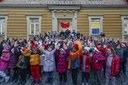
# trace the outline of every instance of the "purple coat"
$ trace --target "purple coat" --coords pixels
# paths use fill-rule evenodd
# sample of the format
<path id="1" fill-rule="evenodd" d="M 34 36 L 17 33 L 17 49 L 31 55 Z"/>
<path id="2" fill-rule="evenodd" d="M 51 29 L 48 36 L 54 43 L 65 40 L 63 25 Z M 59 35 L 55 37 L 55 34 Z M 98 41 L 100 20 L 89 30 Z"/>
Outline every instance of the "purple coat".
<path id="1" fill-rule="evenodd" d="M 106 59 L 102 54 L 101 52 L 97 52 L 99 53 L 94 53 L 92 57 L 92 66 L 93 70 L 97 71 L 101 71 L 103 69 L 104 65 L 103 65 Z"/>
<path id="2" fill-rule="evenodd" d="M 55 56 L 56 56 L 58 61 L 57 64 L 57 72 L 62 73 L 66 73 L 68 69 L 68 65 L 67 58 L 69 55 L 69 51 L 67 50 L 65 50 L 65 54 L 63 55 L 60 54 L 58 50 L 55 51 Z"/>
<path id="3" fill-rule="evenodd" d="M 8 49 L 4 49 L 3 52 L 4 53 L 5 51 L 5 54 L 3 54 L 0 60 L 0 70 L 4 71 L 8 69 L 8 65 L 10 57 L 10 53 L 9 53 Z"/>
<path id="4" fill-rule="evenodd" d="M 9 65 L 8 68 L 15 68 L 18 61 L 18 58 L 13 54 L 12 54 L 9 61 Z"/>

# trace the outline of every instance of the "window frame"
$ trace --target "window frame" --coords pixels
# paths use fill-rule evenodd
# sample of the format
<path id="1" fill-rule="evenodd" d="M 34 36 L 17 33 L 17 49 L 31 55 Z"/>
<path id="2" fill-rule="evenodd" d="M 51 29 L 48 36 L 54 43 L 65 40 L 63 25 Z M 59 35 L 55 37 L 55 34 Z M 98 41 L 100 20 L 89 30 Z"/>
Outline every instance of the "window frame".
<path id="1" fill-rule="evenodd" d="M 122 23 L 122 41 L 124 41 L 124 36 L 127 35 L 128 35 L 128 34 L 124 34 L 124 19 L 127 18 L 128 18 L 128 15 L 124 16 L 121 17 Z"/>
<path id="2" fill-rule="evenodd" d="M 101 32 L 103 32 L 103 16 L 93 15 L 91 16 L 89 16 L 89 35 L 92 36 L 96 36 L 100 35 Z M 92 34 L 92 31 L 91 24 L 95 22 L 91 22 L 92 20 L 92 18 L 99 18 L 100 20 L 99 24 L 100 22 L 100 27 L 99 32 L 100 30 L 99 34 Z"/>
<path id="3" fill-rule="evenodd" d="M 4 34 L 0 34 L 0 38 L 2 36 L 3 37 L 4 35 L 4 39 L 7 39 L 7 24 L 8 16 L 0 16 L 0 20 L 1 18 L 4 19 L 5 19 L 5 25 Z M 1 30 L 1 29 L 0 28 L 0 30 Z"/>
<path id="4" fill-rule="evenodd" d="M 40 16 L 27 16 L 27 38 L 28 40 L 30 35 L 31 36 L 40 35 L 38 34 L 34 34 L 30 33 L 31 31 L 30 26 L 31 28 L 31 25 L 30 22 L 31 24 L 30 20 L 31 18 L 35 18 L 39 19 L 39 33 L 41 33 L 41 23 L 42 17 Z M 38 23 L 34 23 L 34 25 L 36 24 Z M 32 24 L 33 24 L 33 23 L 32 22 Z M 35 33 L 35 32 L 34 31 L 34 33 Z"/>

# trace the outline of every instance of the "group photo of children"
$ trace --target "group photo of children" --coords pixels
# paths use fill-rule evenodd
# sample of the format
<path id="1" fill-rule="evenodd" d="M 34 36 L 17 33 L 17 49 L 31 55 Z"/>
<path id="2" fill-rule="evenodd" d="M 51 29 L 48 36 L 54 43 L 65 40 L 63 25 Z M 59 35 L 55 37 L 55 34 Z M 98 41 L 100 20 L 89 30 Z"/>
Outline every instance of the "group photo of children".
<path id="1" fill-rule="evenodd" d="M 120 40 L 121 39 L 106 37 L 105 33 L 101 33 L 98 37 L 94 36 L 86 36 L 78 32 L 67 30 L 65 32 L 61 31 L 62 32 L 53 31 L 44 33 L 39 35 L 33 36 L 28 40 L 25 38 L 9 38 L 6 40 L 2 40 L 0 44 L 0 85 L 128 85 L 128 63 L 127 65 L 128 57 L 128 43 L 126 40 L 125 42 Z"/>

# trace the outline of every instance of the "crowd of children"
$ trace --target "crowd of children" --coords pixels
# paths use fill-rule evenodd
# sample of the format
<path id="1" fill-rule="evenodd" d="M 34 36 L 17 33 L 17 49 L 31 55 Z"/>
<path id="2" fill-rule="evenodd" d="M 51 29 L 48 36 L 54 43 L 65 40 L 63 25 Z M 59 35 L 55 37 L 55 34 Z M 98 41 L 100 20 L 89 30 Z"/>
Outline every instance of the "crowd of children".
<path id="1" fill-rule="evenodd" d="M 58 85 L 67 85 L 67 80 L 68 76 L 71 76 L 73 85 L 78 85 L 78 73 L 81 72 L 82 85 L 89 85 L 90 77 L 91 73 L 94 79 L 94 85 L 103 85 L 102 80 L 102 73 L 104 74 L 105 80 L 104 85 L 109 85 L 109 81 L 110 83 L 111 81 L 112 85 L 116 85 L 116 78 L 118 78 L 122 74 L 125 80 L 127 78 L 126 65 L 128 58 L 128 42 L 121 42 L 120 40 L 108 38 L 105 37 L 105 34 L 101 33 L 100 38 L 96 39 L 92 37 L 88 37 L 83 35 L 78 32 L 76 33 L 75 31 L 71 32 L 68 30 L 64 31 L 66 32 L 59 32 L 51 31 L 53 32 L 48 32 L 43 35 L 34 36 L 34 37 L 27 41 L 24 37 L 24 39 L 11 39 L 3 40 L 0 44 L 0 83 L 7 82 L 11 82 L 23 85 L 25 84 L 28 78 L 32 77 L 33 79 L 31 85 L 38 84 L 43 85 L 43 84 L 41 80 L 42 75 L 47 77 L 47 79 L 46 83 L 51 84 L 53 84 L 54 73 L 57 72 L 59 76 L 58 75 L 59 78 Z M 71 75 L 67 75 L 68 71 L 71 71 Z"/>

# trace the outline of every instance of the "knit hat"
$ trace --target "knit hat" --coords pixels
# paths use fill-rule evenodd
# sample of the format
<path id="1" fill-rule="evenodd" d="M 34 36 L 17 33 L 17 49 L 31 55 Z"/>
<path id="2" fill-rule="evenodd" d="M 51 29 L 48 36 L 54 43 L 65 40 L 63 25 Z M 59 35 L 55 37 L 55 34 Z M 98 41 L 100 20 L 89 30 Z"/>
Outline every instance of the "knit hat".
<path id="1" fill-rule="evenodd" d="M 98 52 L 100 51 L 100 47 L 97 46 L 93 49 Z"/>
<path id="2" fill-rule="evenodd" d="M 84 49 L 86 49 L 88 52 L 90 49 L 90 48 L 85 46 Z"/>
<path id="3" fill-rule="evenodd" d="M 32 48 L 33 49 L 37 49 L 37 46 L 33 45 Z"/>
<path id="4" fill-rule="evenodd" d="M 3 51 L 1 52 L 8 53 L 9 51 L 9 49 L 3 49 Z"/>
<path id="5" fill-rule="evenodd" d="M 73 47 L 74 49 L 78 50 L 79 49 L 78 44 L 74 44 Z"/>
<path id="6" fill-rule="evenodd" d="M 115 50 L 109 45 L 106 47 L 112 51 L 110 52 L 115 52 Z"/>
<path id="7" fill-rule="evenodd" d="M 121 45 L 125 47 L 126 47 L 126 43 L 124 42 L 122 42 Z"/>
<path id="8" fill-rule="evenodd" d="M 64 51 L 62 52 L 66 53 L 64 48 L 61 48 L 60 51 Z"/>

